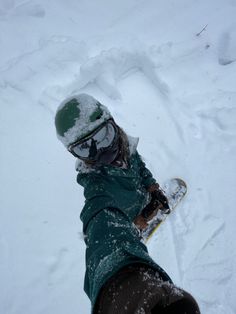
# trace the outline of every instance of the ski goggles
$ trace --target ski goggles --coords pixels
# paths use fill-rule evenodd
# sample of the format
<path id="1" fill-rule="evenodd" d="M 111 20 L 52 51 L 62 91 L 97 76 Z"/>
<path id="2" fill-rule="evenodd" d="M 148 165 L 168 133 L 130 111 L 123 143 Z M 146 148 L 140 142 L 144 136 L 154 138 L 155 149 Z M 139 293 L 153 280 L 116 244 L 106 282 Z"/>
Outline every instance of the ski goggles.
<path id="1" fill-rule="evenodd" d="M 115 124 L 111 119 L 103 124 L 89 135 L 85 138 L 74 143 L 69 146 L 68 149 L 74 156 L 79 158 L 83 160 L 96 161 L 99 157 L 100 154 L 111 148 L 116 141 L 118 134 L 117 126 Z"/>

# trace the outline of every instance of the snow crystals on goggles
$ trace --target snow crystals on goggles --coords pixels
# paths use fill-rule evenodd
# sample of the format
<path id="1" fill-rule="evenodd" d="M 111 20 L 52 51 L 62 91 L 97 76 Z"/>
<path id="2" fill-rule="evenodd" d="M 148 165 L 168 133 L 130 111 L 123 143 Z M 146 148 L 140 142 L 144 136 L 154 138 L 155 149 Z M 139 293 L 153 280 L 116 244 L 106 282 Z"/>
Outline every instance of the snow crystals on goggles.
<path id="1" fill-rule="evenodd" d="M 103 124 L 86 138 L 78 141 L 69 146 L 68 150 L 75 156 L 82 159 L 92 160 L 96 159 L 96 156 L 101 152 L 111 147 L 116 137 L 117 133 L 116 127 L 112 121 L 109 121 L 104 124 Z"/>

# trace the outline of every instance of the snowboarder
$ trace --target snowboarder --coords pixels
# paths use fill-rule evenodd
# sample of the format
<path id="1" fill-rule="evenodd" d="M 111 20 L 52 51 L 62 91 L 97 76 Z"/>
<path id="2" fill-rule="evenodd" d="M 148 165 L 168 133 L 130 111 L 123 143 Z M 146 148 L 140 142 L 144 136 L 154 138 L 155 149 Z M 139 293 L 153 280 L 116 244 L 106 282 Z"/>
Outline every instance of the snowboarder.
<path id="1" fill-rule="evenodd" d="M 86 246 L 86 270 L 84 288 L 91 301 L 93 314 L 118 314 L 122 313 L 133 314 L 176 313 L 196 314 L 200 313 L 197 303 L 190 294 L 175 286 L 165 271 L 150 258 L 146 246 L 141 242 L 139 230 L 146 228 L 148 222 L 156 213 L 158 209 L 169 211 L 168 201 L 150 172 L 145 165 L 137 151 L 137 140 L 128 136 L 116 123 L 107 108 L 90 95 L 80 94 L 68 98 L 59 106 L 55 118 L 55 123 L 58 137 L 67 149 L 71 153 L 77 158 L 77 182 L 84 187 L 85 204 L 80 216 L 83 223 L 83 229 Z"/>

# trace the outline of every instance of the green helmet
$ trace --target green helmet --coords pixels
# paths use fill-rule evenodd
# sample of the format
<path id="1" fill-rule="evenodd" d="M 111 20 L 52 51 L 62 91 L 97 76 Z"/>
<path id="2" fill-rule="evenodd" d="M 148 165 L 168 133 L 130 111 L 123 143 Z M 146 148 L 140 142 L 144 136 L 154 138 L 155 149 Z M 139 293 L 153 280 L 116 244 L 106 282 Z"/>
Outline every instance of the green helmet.
<path id="1" fill-rule="evenodd" d="M 104 122 L 112 118 L 112 117 L 108 109 L 91 96 L 86 94 L 79 94 L 71 97 L 62 102 L 58 109 L 56 113 L 55 119 L 55 123 L 58 139 L 67 147 L 71 144 L 85 137 L 94 130 L 98 127 Z"/>

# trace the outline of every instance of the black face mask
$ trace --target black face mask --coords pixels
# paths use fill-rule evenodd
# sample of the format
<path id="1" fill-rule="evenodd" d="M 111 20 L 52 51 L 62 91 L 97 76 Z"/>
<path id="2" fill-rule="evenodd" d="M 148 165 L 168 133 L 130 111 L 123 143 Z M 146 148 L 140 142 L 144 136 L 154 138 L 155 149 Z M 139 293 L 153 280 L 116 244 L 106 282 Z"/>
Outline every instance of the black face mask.
<path id="1" fill-rule="evenodd" d="M 118 155 L 119 151 L 119 132 L 117 127 L 113 120 L 110 120 L 104 123 L 97 129 L 90 134 L 90 135 L 83 139 L 76 142 L 69 146 L 68 150 L 75 156 L 84 161 L 89 163 L 102 164 L 111 164 L 115 160 Z"/>

